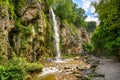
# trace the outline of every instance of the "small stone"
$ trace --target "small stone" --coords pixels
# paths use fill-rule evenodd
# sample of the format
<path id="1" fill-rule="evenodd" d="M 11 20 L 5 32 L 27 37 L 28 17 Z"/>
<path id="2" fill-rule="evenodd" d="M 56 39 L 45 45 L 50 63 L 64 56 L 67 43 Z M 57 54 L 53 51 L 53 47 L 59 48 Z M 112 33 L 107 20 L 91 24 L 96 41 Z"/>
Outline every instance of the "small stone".
<path id="1" fill-rule="evenodd" d="M 24 80 L 33 80 L 31 76 L 30 75 L 26 75 L 28 76 L 25 76 Z"/>
<path id="2" fill-rule="evenodd" d="M 76 60 L 81 59 L 79 58 L 81 57 L 77 56 L 73 59 Z"/>
<path id="3" fill-rule="evenodd" d="M 66 66 L 65 65 L 64 69 L 70 69 L 70 67 Z"/>

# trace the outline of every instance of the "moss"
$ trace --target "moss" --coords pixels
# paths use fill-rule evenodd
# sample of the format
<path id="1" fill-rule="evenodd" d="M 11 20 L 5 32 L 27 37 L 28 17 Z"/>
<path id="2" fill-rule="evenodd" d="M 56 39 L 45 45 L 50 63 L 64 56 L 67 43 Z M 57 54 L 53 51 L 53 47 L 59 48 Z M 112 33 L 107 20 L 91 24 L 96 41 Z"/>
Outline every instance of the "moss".
<path id="1" fill-rule="evenodd" d="M 16 26 L 20 31 L 22 33 L 27 37 L 29 37 L 31 34 L 32 27 L 30 26 L 24 26 L 21 22 L 21 18 L 18 18 L 16 24 Z"/>
<path id="2" fill-rule="evenodd" d="M 18 0 L 16 4 L 18 5 L 16 5 L 17 9 L 17 11 L 19 11 L 27 5 L 29 5 L 31 3 L 37 2 L 42 3 L 42 1 L 40 0 L 19 0 L 19 2 Z"/>
<path id="3" fill-rule="evenodd" d="M 16 7 L 17 11 L 21 10 L 25 5 L 26 7 L 26 3 L 25 0 L 19 0 L 17 3 Z"/>
<path id="4" fill-rule="evenodd" d="M 13 6 L 13 3 L 8 0 L 0 0 L 0 6 L 7 6 L 8 7 L 8 11 L 10 16 L 9 17 L 10 19 L 12 19 L 16 17 L 15 13 L 14 13 L 14 6 Z M 4 11 L 2 11 L 5 14 L 5 12 Z M 4 10 L 4 9 L 3 10 Z"/>
<path id="5" fill-rule="evenodd" d="M 42 19 L 44 23 L 44 27 L 48 26 L 46 25 L 47 21 L 46 16 L 43 11 L 41 11 Z"/>
<path id="6" fill-rule="evenodd" d="M 7 16 L 5 9 L 6 7 L 7 7 L 9 15 L 9 19 L 14 19 L 15 21 L 15 27 L 18 32 L 19 33 L 14 33 L 13 38 L 14 36 L 15 40 L 13 43 L 15 44 L 13 44 L 11 47 L 17 47 L 17 46 L 13 46 L 14 45 L 16 45 L 17 42 L 18 38 L 16 35 L 19 35 L 17 34 L 21 33 L 20 38 L 20 48 L 17 55 L 19 56 L 19 52 L 20 53 L 23 55 L 27 55 L 25 54 L 29 52 L 26 51 L 26 48 L 28 48 L 28 46 L 33 48 L 37 46 L 35 45 L 40 45 L 39 48 L 38 52 L 36 50 L 36 53 L 41 52 L 43 55 L 44 56 L 51 56 L 55 55 L 52 53 L 54 53 L 53 34 L 54 36 L 53 31 L 51 25 L 51 23 L 50 23 L 48 18 L 46 17 L 50 14 L 45 14 L 44 11 L 41 10 L 41 14 L 39 15 L 38 13 L 38 18 L 37 18 L 33 21 L 27 21 L 27 22 L 23 24 L 22 20 L 21 19 L 21 15 L 22 17 L 21 13 L 19 16 L 18 12 L 19 13 L 21 9 L 25 8 L 27 4 L 27 0 L 0 0 L 0 6 L 3 6 L 2 13 L 5 15 L 3 16 Z M 29 43 L 28 39 L 31 38 L 32 32 L 31 33 L 32 27 L 32 25 L 35 29 L 36 35 L 34 40 L 30 43 Z M 41 27 L 42 26 L 44 28 L 43 33 L 39 34 Z M 38 2 L 39 1 L 39 3 L 42 3 L 42 0 L 33 0 L 36 2 L 36 1 Z M 0 47 L 4 47 L 2 46 L 1 45 L 4 43 L 1 43 L 0 42 Z M 41 22 L 39 23 L 38 20 L 41 20 Z M 0 49 L 2 49 L 3 52 L 4 50 L 5 49 L 0 48 Z M 40 25 L 39 25 L 40 23 L 42 24 Z M 0 38 L 2 38 L 1 35 Z M 45 37 L 44 39 L 42 38 Z M 5 6 L 5 8 L 3 7 Z M 14 42 L 16 42 L 16 43 L 15 43 Z"/>
<path id="7" fill-rule="evenodd" d="M 24 35 L 21 37 L 21 42 L 20 40 L 21 45 L 21 49 L 22 49 L 26 48 L 27 44 L 28 44 L 27 39 Z"/>
<path id="8" fill-rule="evenodd" d="M 67 27 L 69 27 L 70 28 L 72 32 L 70 32 L 74 35 L 79 32 L 77 28 L 71 23 L 66 22 L 68 21 L 63 21 L 63 23 L 65 23 Z"/>
<path id="9" fill-rule="evenodd" d="M 38 19 L 37 22 L 36 22 L 33 24 L 36 32 L 39 32 L 39 28 L 38 30 L 39 26 L 38 23 Z"/>
<path id="10" fill-rule="evenodd" d="M 2 16 L 7 16 L 6 11 L 5 13 L 5 9 L 2 9 L 1 12 L 2 12 Z"/>
<path id="11" fill-rule="evenodd" d="M 42 0 L 38 0 L 39 3 L 42 3 Z"/>
<path id="12" fill-rule="evenodd" d="M 48 50 L 49 56 L 54 56 L 54 50 L 53 37 L 54 34 L 51 26 L 50 27 L 50 23 L 47 23 L 46 32 L 46 34 L 45 38 L 46 36 L 46 41 L 45 45 Z"/>
<path id="13" fill-rule="evenodd" d="M 44 58 L 50 56 L 48 57 L 53 56 L 54 51 L 53 53 L 54 50 L 53 43 L 53 34 L 54 36 L 53 31 L 51 25 L 52 25 L 49 21 L 49 20 L 44 12 L 45 11 L 41 11 L 42 21 L 42 25 L 44 28 L 44 30 L 45 34 L 43 36 L 45 37 L 45 41 L 44 42 L 46 43 L 42 43 L 41 47 L 40 47 L 42 52 L 44 56 Z"/>
<path id="14" fill-rule="evenodd" d="M 21 36 L 20 45 L 21 43 L 20 52 L 23 56 L 24 55 L 28 54 L 27 53 L 25 49 L 29 46 L 28 40 L 31 35 L 32 35 L 32 31 L 33 25 L 26 26 L 21 23 L 21 18 L 17 18 L 16 26 L 20 33 L 23 34 Z M 24 50 L 24 54 L 22 53 Z M 25 54 L 25 53 L 26 53 L 27 54 Z"/>

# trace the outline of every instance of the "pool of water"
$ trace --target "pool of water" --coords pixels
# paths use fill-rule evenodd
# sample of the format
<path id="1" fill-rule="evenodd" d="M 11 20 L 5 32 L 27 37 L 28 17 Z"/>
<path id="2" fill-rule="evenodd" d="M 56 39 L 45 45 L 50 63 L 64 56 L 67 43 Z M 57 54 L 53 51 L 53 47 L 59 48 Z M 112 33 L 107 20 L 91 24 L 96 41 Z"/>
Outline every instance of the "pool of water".
<path id="1" fill-rule="evenodd" d="M 38 80 L 56 80 L 55 75 L 56 74 L 53 73 L 49 74 L 42 76 L 39 77 Z"/>
<path id="2" fill-rule="evenodd" d="M 36 80 L 56 80 L 55 77 L 56 79 L 55 74 L 56 72 L 60 72 L 59 71 L 56 67 L 47 67 L 49 68 L 44 68 L 43 67 L 42 72 L 39 76 L 38 74 L 38 79 Z"/>

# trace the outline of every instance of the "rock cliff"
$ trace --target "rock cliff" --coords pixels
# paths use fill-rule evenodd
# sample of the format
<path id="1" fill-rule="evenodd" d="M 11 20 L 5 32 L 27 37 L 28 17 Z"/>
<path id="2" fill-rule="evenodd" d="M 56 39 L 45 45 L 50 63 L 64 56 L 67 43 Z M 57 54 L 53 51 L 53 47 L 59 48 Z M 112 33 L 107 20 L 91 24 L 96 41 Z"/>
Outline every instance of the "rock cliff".
<path id="1" fill-rule="evenodd" d="M 5 59 L 10 58 L 15 55 L 23 57 L 28 57 L 26 58 L 30 61 L 34 61 L 39 60 L 42 58 L 44 58 L 49 56 L 53 56 L 55 55 L 54 36 L 53 36 L 54 34 L 51 19 L 49 11 L 49 8 L 45 6 L 45 1 L 43 0 L 21 0 L 19 1 L 15 0 L 11 0 L 11 2 L 7 0 L 3 1 L 0 1 L 0 56 L 4 56 Z M 59 20 L 58 26 L 59 24 L 60 42 L 61 52 L 64 53 L 81 53 L 82 49 L 82 44 L 81 46 L 82 41 L 87 41 L 89 41 L 89 37 L 85 38 L 84 39 L 86 40 L 83 40 L 83 35 L 89 35 L 84 32 L 85 30 L 78 29 L 72 25 L 64 22 L 62 24 Z"/>

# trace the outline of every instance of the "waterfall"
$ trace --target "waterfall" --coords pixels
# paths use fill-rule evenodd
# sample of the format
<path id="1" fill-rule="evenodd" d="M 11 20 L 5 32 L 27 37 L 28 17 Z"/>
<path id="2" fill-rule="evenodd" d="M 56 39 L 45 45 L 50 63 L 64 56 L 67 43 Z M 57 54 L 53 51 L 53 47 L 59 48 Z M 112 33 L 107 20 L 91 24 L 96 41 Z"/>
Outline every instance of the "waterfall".
<path id="1" fill-rule="evenodd" d="M 57 22 L 56 17 L 54 13 L 52 8 L 50 8 L 53 22 L 54 34 L 55 40 L 56 52 L 56 60 L 59 61 L 60 61 L 61 54 L 60 51 L 59 44 L 60 40 L 58 30 Z"/>

